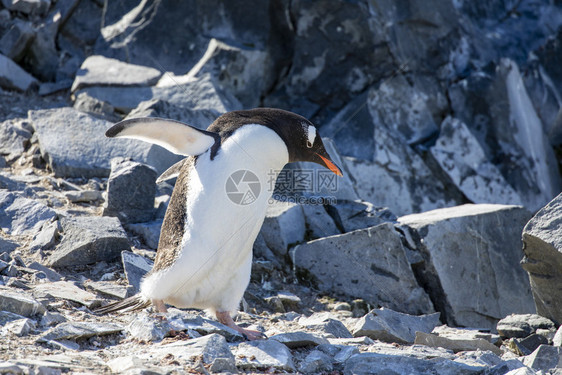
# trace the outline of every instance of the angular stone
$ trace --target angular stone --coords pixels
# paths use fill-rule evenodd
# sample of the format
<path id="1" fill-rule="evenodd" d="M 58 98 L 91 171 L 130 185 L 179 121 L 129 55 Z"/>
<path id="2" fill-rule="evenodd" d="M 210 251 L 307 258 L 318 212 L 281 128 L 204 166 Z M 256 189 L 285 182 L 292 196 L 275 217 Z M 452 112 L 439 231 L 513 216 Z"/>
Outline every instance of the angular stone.
<path id="1" fill-rule="evenodd" d="M 71 202 L 75 203 L 84 202 L 91 202 L 96 201 L 102 199 L 102 193 L 97 190 L 83 190 L 79 191 L 70 191 L 64 193 L 65 197 Z"/>
<path id="2" fill-rule="evenodd" d="M 2 3 L 4 6 L 12 11 L 16 11 L 21 12 L 27 14 L 42 14 L 46 12 L 49 8 L 51 4 L 51 0 L 2 0 Z"/>
<path id="3" fill-rule="evenodd" d="M 20 320 L 25 318 L 24 316 L 7 311 L 0 311 L 0 326 L 5 326 L 8 322 Z"/>
<path id="4" fill-rule="evenodd" d="M 394 343 L 406 344 L 415 342 L 416 332 L 423 332 L 430 333 L 439 323 L 439 313 L 436 313 L 428 315 L 416 316 L 400 313 L 389 309 L 382 308 L 377 310 L 373 310 L 369 313 L 357 321 L 352 331 L 354 337 L 367 336 L 373 339 Z"/>
<path id="5" fill-rule="evenodd" d="M 30 23 L 16 20 L 12 26 L 0 39 L 0 53 L 17 62 L 22 58 L 25 52 L 35 35 Z"/>
<path id="6" fill-rule="evenodd" d="M 135 140 L 119 139 L 110 139 L 105 137 L 104 133 L 113 124 L 80 112 L 72 108 L 64 108 L 30 111 L 28 117 L 37 135 L 42 156 L 47 162 L 57 177 L 102 177 L 109 176 L 110 170 L 110 160 L 116 157 L 129 157 L 136 161 L 148 164 L 161 173 L 181 158 L 158 146 Z M 74 147 L 67 147 L 70 143 Z"/>
<path id="7" fill-rule="evenodd" d="M 42 272 L 46 275 L 49 281 L 54 281 L 52 282 L 60 281 L 62 277 L 59 273 L 55 271 L 50 268 L 43 265 L 37 262 L 33 262 L 27 266 L 28 268 Z"/>
<path id="8" fill-rule="evenodd" d="M 306 227 L 302 207 L 297 204 L 286 202 L 275 201 L 268 206 L 265 219 L 260 232 L 269 248 L 278 256 L 283 257 L 287 254 L 288 247 L 293 244 L 303 241 L 305 236 Z"/>
<path id="9" fill-rule="evenodd" d="M 47 263 L 50 266 L 56 267 L 89 264 L 101 261 L 107 261 L 112 260 L 119 256 L 122 250 L 129 249 L 130 247 L 127 237 L 117 218 L 107 217 L 92 217 L 85 216 L 81 217 L 64 217 L 60 220 L 63 234 L 61 242 L 53 253 L 49 257 Z"/>
<path id="10" fill-rule="evenodd" d="M 141 341 L 152 342 L 160 341 L 173 329 L 167 320 L 163 320 L 149 316 L 146 312 L 142 312 L 142 313 L 134 317 L 134 319 L 127 325 L 126 330 L 131 337 Z"/>
<path id="11" fill-rule="evenodd" d="M 10 288 L 0 286 L 0 311 L 6 311 L 21 315 L 25 317 L 32 317 L 39 314 L 43 314 L 46 310 L 44 306 L 30 295 L 22 291 L 14 291 Z"/>
<path id="12" fill-rule="evenodd" d="M 107 198 L 103 212 L 104 216 L 117 216 L 122 223 L 139 222 L 144 222 L 152 220 L 154 216 L 154 201 L 156 190 L 156 183 L 157 173 L 155 169 L 147 165 L 129 160 L 117 159 L 111 160 L 111 172 L 107 184 Z"/>
<path id="13" fill-rule="evenodd" d="M 113 334 L 121 332 L 124 329 L 121 325 L 113 323 L 78 322 L 65 322 L 67 323 L 62 323 L 50 329 L 40 337 L 38 338 L 38 342 L 47 342 L 53 340 L 75 340 L 86 339 L 95 336 L 100 336 Z"/>
<path id="14" fill-rule="evenodd" d="M 47 222 L 53 219 L 56 215 L 55 211 L 38 201 L 26 198 L 17 194 L 4 191 L 0 191 L 0 210 L 4 213 L 0 218 L 0 227 L 7 232 L 13 235 L 27 234 L 26 235 L 36 233 Z"/>
<path id="15" fill-rule="evenodd" d="M 457 119 L 448 116 L 442 123 L 440 135 L 435 144 L 430 151 L 441 167 L 448 175 L 463 194 L 474 203 L 488 203 L 522 205 L 522 200 L 512 187 L 505 180 L 498 168 L 488 160 L 483 149 L 464 123 Z"/>
<path id="16" fill-rule="evenodd" d="M 14 241 L 9 240 L 5 239 L 0 236 L 0 254 L 6 254 L 7 257 L 9 252 L 11 252 L 20 246 L 20 244 Z"/>
<path id="17" fill-rule="evenodd" d="M 10 333 L 17 336 L 27 336 L 36 326 L 35 322 L 27 318 L 11 321 L 3 326 L 2 330 L 3 334 Z"/>
<path id="18" fill-rule="evenodd" d="M 412 374 L 433 373 L 443 375 L 449 375 L 462 374 L 466 375 L 473 374 L 481 374 L 485 366 L 472 366 L 442 358 L 436 358 L 428 360 L 402 355 L 393 355 L 374 353 L 361 353 L 352 357 L 346 361 L 343 373 L 346 375 L 386 374 L 390 373 L 403 374 Z"/>
<path id="19" fill-rule="evenodd" d="M 310 239 L 315 239 L 341 234 L 341 232 L 336 225 L 334 221 L 327 212 L 324 205 L 316 204 L 304 204 L 302 207 L 305 219 L 306 226 L 308 230 L 308 235 Z"/>
<path id="20" fill-rule="evenodd" d="M 534 313 L 534 308 L 526 275 L 519 264 L 522 253 L 521 249 L 520 234 L 523 226 L 530 216 L 523 207 L 482 204 L 480 205 L 466 205 L 400 217 L 399 222 L 417 230 L 430 255 L 431 261 L 443 290 L 445 300 L 452 310 L 446 317 L 448 324 L 482 328 L 494 328 L 498 320 L 511 313 Z"/>
<path id="21" fill-rule="evenodd" d="M 126 277 L 129 285 L 133 287 L 134 294 L 140 291 L 140 285 L 143 277 L 147 273 L 152 269 L 153 263 L 152 261 L 142 256 L 133 253 L 129 251 L 124 251 L 121 253 L 123 268 L 124 268 Z"/>
<path id="22" fill-rule="evenodd" d="M 337 338 L 350 338 L 354 336 L 351 333 L 340 320 L 334 319 L 330 313 L 315 313 L 308 317 L 299 319 L 298 323 L 301 325 L 313 330 L 317 332 L 322 332 L 327 334 L 332 337 Z"/>
<path id="23" fill-rule="evenodd" d="M 549 341 L 546 337 L 537 334 L 533 334 L 523 339 L 513 339 L 513 341 L 517 347 L 518 350 L 524 355 L 529 355 L 533 353 L 539 346 L 544 345 L 549 345 Z"/>
<path id="24" fill-rule="evenodd" d="M 384 222 L 397 222 L 397 217 L 387 208 L 374 206 L 373 204 L 365 201 L 358 200 L 354 201 L 339 200 L 334 207 L 336 212 L 332 216 L 337 215 L 341 221 L 340 225 L 337 220 L 335 220 L 337 225 L 341 226 L 345 233 L 378 225 Z"/>
<path id="25" fill-rule="evenodd" d="M 534 333 L 540 328 L 547 329 L 555 329 L 555 325 L 554 322 L 547 318 L 536 314 L 511 314 L 498 322 L 496 327 L 497 331 L 502 338 L 524 338 Z"/>
<path id="26" fill-rule="evenodd" d="M 328 372 L 333 371 L 332 358 L 327 355 L 321 351 L 317 350 L 311 351 L 299 365 L 299 371 L 306 373 L 315 373 Z"/>
<path id="27" fill-rule="evenodd" d="M 385 223 L 374 227 L 312 241 L 295 247 L 290 253 L 296 274 L 302 279 L 315 285 L 319 290 L 364 299 L 370 303 L 413 314 L 434 312 L 432 304 L 424 290 L 419 287 L 407 259 L 400 237 L 391 224 Z"/>
<path id="28" fill-rule="evenodd" d="M 163 220 L 159 220 L 151 221 L 151 222 L 127 224 L 126 229 L 141 237 L 147 247 L 156 250 L 158 246 L 162 224 Z"/>
<path id="29" fill-rule="evenodd" d="M 234 357 L 224 337 L 218 334 L 212 334 L 199 338 L 162 345 L 154 348 L 151 353 L 151 357 L 163 358 L 172 354 L 176 360 L 183 361 L 195 361 L 199 359 L 205 364 L 214 364 L 217 360 L 221 361 L 226 360 L 234 367 L 235 363 Z"/>
<path id="30" fill-rule="evenodd" d="M 295 371 L 295 367 L 290 350 L 284 345 L 274 340 L 259 340 L 256 341 L 240 343 L 234 351 L 237 367 L 243 370 L 265 370 L 271 368 L 281 371 Z"/>
<path id="31" fill-rule="evenodd" d="M 14 120 L 5 120 L 0 125 L 0 154 L 21 154 L 25 149 L 25 147 L 31 137 L 31 133 L 21 127 L 21 124 Z"/>
<path id="32" fill-rule="evenodd" d="M 11 89 L 24 92 L 28 90 L 32 87 L 38 85 L 38 81 L 32 76 L 7 57 L 1 54 L 0 55 L 0 87 L 7 89 Z"/>
<path id="33" fill-rule="evenodd" d="M 286 345 L 290 349 L 309 346 L 315 346 L 323 344 L 329 344 L 328 340 L 320 336 L 305 332 L 299 332 L 295 332 L 283 333 L 272 336 L 268 339 L 274 340 Z"/>
<path id="34" fill-rule="evenodd" d="M 30 245 L 30 250 L 34 251 L 41 250 L 51 250 L 55 247 L 56 240 L 59 234 L 59 225 L 57 221 L 53 221 L 55 222 L 45 223 L 38 234 L 34 237 L 32 242 Z"/>
<path id="35" fill-rule="evenodd" d="M 477 339 L 483 339 L 497 346 L 501 345 L 502 341 L 498 334 L 486 332 L 482 332 L 478 329 L 460 328 L 456 328 L 450 327 L 446 325 L 442 325 L 435 328 L 432 333 L 442 337 L 453 339 L 466 339 L 470 340 Z"/>
<path id="36" fill-rule="evenodd" d="M 83 62 L 72 86 L 71 91 L 74 92 L 82 88 L 92 86 L 150 86 L 157 83 L 162 74 L 159 70 L 152 68 L 138 65 L 130 64 L 117 60 L 97 55 L 87 57 Z"/>
<path id="37" fill-rule="evenodd" d="M 484 339 L 453 339 L 439 336 L 434 334 L 418 331 L 416 331 L 414 344 L 424 345 L 434 347 L 439 347 L 451 350 L 455 352 L 465 351 L 484 350 L 482 351 L 488 350 L 498 355 L 502 355 L 503 351 L 499 348 L 488 341 Z"/>
<path id="38" fill-rule="evenodd" d="M 560 287 L 562 280 L 562 230 L 561 226 L 562 220 L 562 194 L 560 194 L 540 210 L 536 214 L 525 226 L 523 232 L 523 248 L 524 256 L 521 262 L 523 268 L 528 272 L 537 313 L 558 323 L 562 323 L 562 294 Z"/>
<path id="39" fill-rule="evenodd" d="M 116 298 L 123 299 L 127 297 L 128 293 L 128 288 L 122 285 L 118 285 L 112 282 L 108 281 L 98 281 L 96 282 L 88 282 L 86 285 L 88 288 L 93 290 L 104 295 Z"/>
<path id="40" fill-rule="evenodd" d="M 562 368 L 562 347 L 555 347 L 547 345 L 541 345 L 531 354 L 523 358 L 523 364 L 529 367 L 534 370 L 541 370 L 546 371 L 551 370 L 557 368 Z"/>
<path id="41" fill-rule="evenodd" d="M 83 305 L 91 309 L 92 308 L 100 305 L 100 301 L 95 295 L 80 288 L 74 284 L 68 281 L 56 281 L 58 282 L 45 283 L 35 286 L 33 293 L 36 298 L 46 298 L 63 299 L 73 301 Z"/>

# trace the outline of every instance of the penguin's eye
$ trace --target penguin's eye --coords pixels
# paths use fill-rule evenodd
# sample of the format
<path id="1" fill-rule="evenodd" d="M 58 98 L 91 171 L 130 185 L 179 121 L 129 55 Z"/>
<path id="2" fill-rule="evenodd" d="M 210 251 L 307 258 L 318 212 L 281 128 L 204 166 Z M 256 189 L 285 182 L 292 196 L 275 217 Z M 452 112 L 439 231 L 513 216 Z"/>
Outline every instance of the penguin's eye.
<path id="1" fill-rule="evenodd" d="M 309 140 L 307 140 L 307 146 L 308 148 L 312 148 L 313 147 L 313 143 Z"/>

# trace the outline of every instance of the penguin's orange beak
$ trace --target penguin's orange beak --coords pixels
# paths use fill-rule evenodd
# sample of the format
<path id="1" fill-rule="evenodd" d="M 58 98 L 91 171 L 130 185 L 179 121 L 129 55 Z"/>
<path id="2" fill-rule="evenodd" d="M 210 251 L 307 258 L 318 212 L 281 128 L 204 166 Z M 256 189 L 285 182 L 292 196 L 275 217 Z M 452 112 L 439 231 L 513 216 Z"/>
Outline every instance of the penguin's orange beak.
<path id="1" fill-rule="evenodd" d="M 332 172 L 341 177 L 343 177 L 343 173 L 342 173 L 340 168 L 334 164 L 331 160 L 317 153 L 316 153 L 322 160 L 327 168 L 331 170 Z"/>

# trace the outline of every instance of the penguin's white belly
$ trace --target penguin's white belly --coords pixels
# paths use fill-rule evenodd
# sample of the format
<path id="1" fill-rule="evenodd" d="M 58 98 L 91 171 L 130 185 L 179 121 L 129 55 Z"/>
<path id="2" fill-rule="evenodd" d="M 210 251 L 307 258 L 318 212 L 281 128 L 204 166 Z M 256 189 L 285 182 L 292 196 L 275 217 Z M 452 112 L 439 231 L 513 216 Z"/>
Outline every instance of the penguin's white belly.
<path id="1" fill-rule="evenodd" d="M 230 311 L 236 308 L 249 282 L 252 258 L 252 247 L 263 222 L 268 202 L 272 194 L 272 186 L 278 173 L 288 161 L 287 147 L 282 140 L 273 130 L 261 125 L 245 125 L 224 141 L 214 159 L 210 160 L 210 150 L 200 156 L 190 172 L 186 210 L 187 217 L 179 254 L 171 266 L 166 269 L 151 273 L 142 283 L 141 294 L 148 299 L 159 299 L 177 307 L 207 308 L 220 311 Z M 256 198 L 252 193 L 256 191 L 256 184 L 251 182 L 254 175 L 259 179 L 259 193 Z M 236 181 L 244 172 L 232 175 L 239 170 L 248 171 L 242 181 Z M 227 182 L 231 176 L 236 178 L 230 180 L 227 193 Z"/>

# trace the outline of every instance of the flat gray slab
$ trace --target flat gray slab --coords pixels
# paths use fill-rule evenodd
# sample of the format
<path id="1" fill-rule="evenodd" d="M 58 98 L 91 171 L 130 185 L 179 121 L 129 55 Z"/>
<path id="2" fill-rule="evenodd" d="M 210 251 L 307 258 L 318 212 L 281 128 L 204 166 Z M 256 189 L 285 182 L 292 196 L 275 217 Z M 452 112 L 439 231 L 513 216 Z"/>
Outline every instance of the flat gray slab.
<path id="1" fill-rule="evenodd" d="M 46 311 L 45 307 L 26 292 L 20 290 L 16 290 L 6 287 L 0 286 L 0 311 L 5 311 L 24 316 L 25 317 L 32 317 L 38 314 L 42 314 Z"/>
<path id="2" fill-rule="evenodd" d="M 0 191 L 0 210 L 3 214 L 0 217 L 0 228 L 14 235 L 25 234 L 29 235 L 37 233 L 46 222 L 52 220 L 56 215 L 55 211 L 39 201 L 26 198 L 18 194 L 4 191 Z"/>
<path id="3" fill-rule="evenodd" d="M 37 285 L 34 289 L 33 294 L 38 298 L 43 297 L 43 298 L 47 297 L 59 299 L 65 299 L 79 303 L 89 308 L 99 305 L 100 301 L 97 299 L 96 295 L 82 289 L 70 282 L 66 281 L 56 281 L 58 282 L 45 283 Z"/>
<path id="4" fill-rule="evenodd" d="M 315 346 L 323 344 L 329 344 L 328 340 L 324 338 L 314 334 L 305 332 L 289 332 L 272 336 L 268 339 L 274 340 L 286 345 L 289 348 L 294 348 L 310 346 Z"/>
<path id="5" fill-rule="evenodd" d="M 50 329 L 37 340 L 40 342 L 46 342 L 52 340 L 73 340 L 84 339 L 95 336 L 99 336 L 117 333 L 121 332 L 125 328 L 119 324 L 109 323 L 79 322 L 65 322 L 67 323 L 62 323 Z"/>
<path id="6" fill-rule="evenodd" d="M 34 85 L 38 84 L 37 80 L 9 58 L 1 54 L 0 55 L 0 86 L 7 89 L 14 89 L 20 91 L 27 91 Z"/>
<path id="7" fill-rule="evenodd" d="M 283 371 L 295 371 L 295 366 L 293 361 L 291 352 L 286 345 L 274 340 L 260 340 L 256 341 L 240 343 L 234 351 L 237 367 L 244 370 L 263 370 L 271 368 Z"/>
<path id="8" fill-rule="evenodd" d="M 149 67 L 126 63 L 118 60 L 97 55 L 93 55 L 85 59 L 76 75 L 71 91 L 73 92 L 79 89 L 90 86 L 149 86 L 156 83 L 162 74 L 159 70 Z"/>

